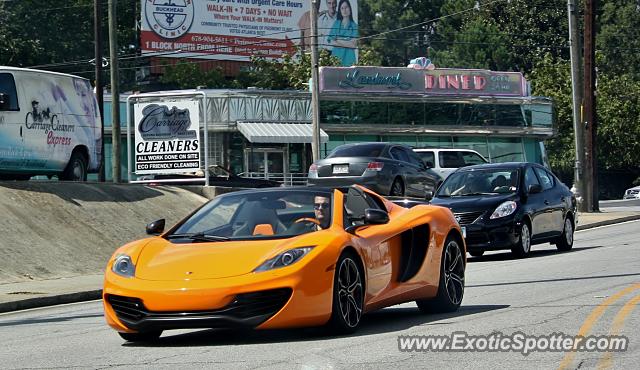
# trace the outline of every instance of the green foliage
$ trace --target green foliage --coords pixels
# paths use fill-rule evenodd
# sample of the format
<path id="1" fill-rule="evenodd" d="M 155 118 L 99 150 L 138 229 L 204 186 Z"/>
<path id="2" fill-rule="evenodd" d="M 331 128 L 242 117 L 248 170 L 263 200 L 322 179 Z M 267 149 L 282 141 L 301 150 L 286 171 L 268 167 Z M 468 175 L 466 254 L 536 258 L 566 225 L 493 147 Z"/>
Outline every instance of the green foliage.
<path id="1" fill-rule="evenodd" d="M 470 68 L 476 68 L 505 71 L 513 69 L 513 59 L 509 53 L 507 36 L 501 33 L 496 24 L 489 20 L 481 18 L 475 18 L 464 24 L 461 30 L 454 35 L 452 45 L 443 51 L 436 51 L 432 58 L 437 61 L 439 67 Z"/>
<path id="2" fill-rule="evenodd" d="M 359 25 L 360 35 L 366 37 L 359 41 L 360 47 L 364 46 L 370 48 L 378 53 L 380 62 L 374 65 L 393 66 L 406 66 L 411 58 L 427 55 L 431 37 L 434 31 L 435 22 L 427 22 L 440 16 L 440 9 L 444 1 L 440 0 L 359 0 Z M 389 33 L 381 34 L 388 31 L 395 31 Z M 399 31 L 394 30 L 407 27 Z"/>
<path id="3" fill-rule="evenodd" d="M 601 57 L 598 62 L 598 68 L 600 72 L 622 75 L 627 74 L 636 80 L 640 80 L 640 8 L 636 1 L 620 0 L 603 1 L 599 19 L 600 27 L 598 31 L 596 44 L 598 49 L 601 53 Z"/>
<path id="4" fill-rule="evenodd" d="M 543 56 L 529 76 L 532 82 L 533 95 L 552 97 L 554 101 L 558 131 L 557 135 L 551 139 L 546 141 L 546 147 L 551 167 L 559 173 L 571 173 L 575 159 L 572 102 L 570 62 L 562 59 L 555 60 L 549 52 Z"/>
<path id="5" fill-rule="evenodd" d="M 596 110 L 597 114 L 598 134 L 597 148 L 598 152 L 598 168 L 610 170 L 628 169 L 637 173 L 640 169 L 640 125 L 638 121 L 640 116 L 640 82 L 628 74 L 621 75 L 608 73 L 598 74 L 598 82 Z"/>
<path id="6" fill-rule="evenodd" d="M 308 82 L 311 77 L 311 56 L 307 53 L 301 53 L 298 58 L 287 55 L 283 56 L 283 61 L 272 61 L 257 57 L 252 58 L 253 67 L 248 71 L 244 72 L 238 77 L 236 86 L 244 88 L 251 86 L 266 89 L 285 89 L 308 90 Z M 337 58 L 333 57 L 325 50 L 320 50 L 319 55 L 319 66 L 339 66 L 340 62 Z"/>
<path id="7" fill-rule="evenodd" d="M 201 71 L 199 64 L 195 63 L 190 63 L 187 59 L 183 59 L 171 67 L 171 65 L 165 67 L 164 73 L 160 79 L 160 82 L 164 83 L 171 89 L 192 89 L 201 86 L 205 88 L 218 88 L 225 87 L 226 83 L 223 73 L 220 69 L 215 69 L 207 71 Z"/>

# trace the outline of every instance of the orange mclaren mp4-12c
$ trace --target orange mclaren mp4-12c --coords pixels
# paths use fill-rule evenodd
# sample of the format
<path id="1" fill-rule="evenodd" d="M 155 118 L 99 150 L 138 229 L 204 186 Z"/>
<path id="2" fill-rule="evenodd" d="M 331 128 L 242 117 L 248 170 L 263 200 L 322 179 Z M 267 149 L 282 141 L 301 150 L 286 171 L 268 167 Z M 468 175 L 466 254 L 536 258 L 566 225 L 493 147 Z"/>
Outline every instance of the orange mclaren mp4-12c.
<path id="1" fill-rule="evenodd" d="M 265 329 L 328 325 L 337 333 L 355 332 L 366 312 L 405 302 L 416 301 L 420 310 L 427 312 L 455 311 L 463 299 L 466 258 L 466 250 L 461 228 L 448 208 L 412 203 L 410 207 L 386 199 L 362 187 L 355 185 L 347 189 L 332 189 L 311 187 L 255 189 L 230 193 L 218 196 L 165 232 L 163 219 L 147 224 L 148 238 L 129 243 L 118 249 L 109 260 L 105 275 L 103 298 L 106 321 L 127 341 L 151 341 L 158 338 L 163 330 L 193 328 L 230 328 L 239 327 Z"/>

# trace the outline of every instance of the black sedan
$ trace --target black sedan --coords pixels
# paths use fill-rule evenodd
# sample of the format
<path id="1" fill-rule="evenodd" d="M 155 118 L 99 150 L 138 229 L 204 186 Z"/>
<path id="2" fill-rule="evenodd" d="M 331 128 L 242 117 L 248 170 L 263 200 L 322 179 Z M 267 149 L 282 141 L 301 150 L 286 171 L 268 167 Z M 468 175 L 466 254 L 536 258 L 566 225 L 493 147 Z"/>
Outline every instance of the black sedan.
<path id="1" fill-rule="evenodd" d="M 467 248 L 471 256 L 480 256 L 487 250 L 510 249 L 515 256 L 523 257 L 530 253 L 531 245 L 547 242 L 555 244 L 559 251 L 569 251 L 573 245 L 573 236 L 577 219 L 576 199 L 570 190 L 549 170 L 537 164 L 516 162 L 477 165 L 459 169 L 447 178 L 432 199 L 432 203 L 450 208 L 465 231 Z"/>
<path id="2" fill-rule="evenodd" d="M 250 178 L 239 176 L 220 166 L 212 164 L 209 168 L 209 186 L 233 187 L 246 188 L 257 188 L 278 187 L 282 185 L 278 181 L 258 178 Z M 187 173 L 183 174 L 172 174 L 148 175 L 140 177 L 139 180 L 144 180 L 150 185 L 157 185 L 165 182 L 168 185 L 196 185 L 203 184 L 205 180 L 203 173 Z"/>
<path id="3" fill-rule="evenodd" d="M 431 198 L 442 179 L 436 172 L 430 169 L 410 147 L 400 144 L 376 142 L 369 143 L 358 143 L 342 145 L 336 148 L 324 159 L 313 163 L 309 169 L 308 180 L 308 185 L 318 185 L 326 187 L 347 187 L 354 184 L 362 185 L 382 195 L 403 196 L 426 198 Z"/>

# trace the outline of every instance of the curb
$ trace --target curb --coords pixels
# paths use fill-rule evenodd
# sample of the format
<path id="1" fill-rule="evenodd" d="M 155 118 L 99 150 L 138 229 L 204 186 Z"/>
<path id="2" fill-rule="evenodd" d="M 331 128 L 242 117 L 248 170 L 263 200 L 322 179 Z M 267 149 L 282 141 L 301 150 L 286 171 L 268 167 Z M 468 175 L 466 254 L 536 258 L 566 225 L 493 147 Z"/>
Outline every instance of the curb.
<path id="1" fill-rule="evenodd" d="M 42 297 L 32 298 L 10 302 L 0 303 L 0 313 L 50 306 L 71 303 L 87 301 L 101 299 L 102 295 L 102 290 L 90 290 L 92 291 L 87 291 L 72 293 L 57 295 L 53 295 Z"/>
<path id="2" fill-rule="evenodd" d="M 632 216 L 627 216 L 620 218 L 605 220 L 584 225 L 579 225 L 576 227 L 576 231 L 579 231 L 593 228 L 603 226 L 611 225 L 629 221 L 640 220 L 640 215 L 630 215 Z"/>

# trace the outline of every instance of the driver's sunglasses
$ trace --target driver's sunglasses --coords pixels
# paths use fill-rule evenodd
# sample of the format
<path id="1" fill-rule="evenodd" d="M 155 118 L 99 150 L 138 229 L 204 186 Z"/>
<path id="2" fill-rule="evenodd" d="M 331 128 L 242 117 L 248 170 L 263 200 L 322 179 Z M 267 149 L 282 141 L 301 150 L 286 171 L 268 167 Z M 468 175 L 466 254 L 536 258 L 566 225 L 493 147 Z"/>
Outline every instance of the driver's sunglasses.
<path id="1" fill-rule="evenodd" d="M 314 205 L 314 209 L 317 210 L 324 209 L 328 209 L 330 207 L 330 203 L 315 203 Z"/>

